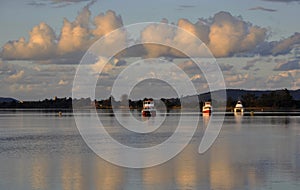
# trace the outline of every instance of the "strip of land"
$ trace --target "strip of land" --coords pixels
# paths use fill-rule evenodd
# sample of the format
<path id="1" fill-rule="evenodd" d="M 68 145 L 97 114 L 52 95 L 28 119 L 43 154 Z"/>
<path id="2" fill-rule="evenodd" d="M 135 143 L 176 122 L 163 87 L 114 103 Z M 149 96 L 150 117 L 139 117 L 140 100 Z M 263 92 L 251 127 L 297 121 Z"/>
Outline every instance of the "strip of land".
<path id="1" fill-rule="evenodd" d="M 205 101 L 211 101 L 213 104 L 214 110 L 219 111 L 217 109 L 226 107 L 225 111 L 229 112 L 233 110 L 237 101 L 240 100 L 243 104 L 246 112 L 256 111 L 254 112 L 295 111 L 300 110 L 300 90 L 291 90 L 283 89 L 279 90 L 255 91 L 235 89 L 227 89 L 226 92 L 227 96 L 226 101 L 212 100 L 210 92 L 198 95 L 179 98 L 163 98 L 154 100 L 157 109 L 165 109 L 169 110 L 182 109 L 196 109 L 202 106 Z M 136 109 L 142 109 L 143 100 L 131 100 L 127 98 L 123 98 L 122 100 L 117 100 L 111 96 L 106 99 L 100 100 L 92 100 L 89 98 L 73 99 L 69 97 L 59 98 L 55 97 L 51 99 L 47 99 L 35 101 L 22 101 L 11 98 L 0 98 L 0 108 L 3 109 L 64 109 L 83 108 L 90 109 L 88 108 L 107 109 L 121 109 L 125 108 Z M 185 107 L 182 106 L 182 101 L 185 101 Z"/>

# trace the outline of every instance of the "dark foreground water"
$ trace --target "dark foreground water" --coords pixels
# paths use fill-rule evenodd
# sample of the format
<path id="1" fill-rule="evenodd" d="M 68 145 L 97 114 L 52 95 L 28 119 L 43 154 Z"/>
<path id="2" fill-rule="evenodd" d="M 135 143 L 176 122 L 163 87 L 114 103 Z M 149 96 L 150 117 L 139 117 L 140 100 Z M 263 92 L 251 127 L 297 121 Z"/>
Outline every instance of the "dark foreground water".
<path id="1" fill-rule="evenodd" d="M 126 189 L 130 190 L 141 189 L 225 189 L 231 189 L 235 190 L 246 189 L 252 190 L 257 189 L 300 189 L 300 116 L 226 116 L 220 135 L 210 149 L 205 154 L 199 155 L 198 148 L 208 118 L 200 117 L 197 131 L 190 143 L 178 156 L 161 165 L 144 169 L 132 169 L 115 166 L 103 160 L 90 150 L 81 137 L 76 127 L 73 115 L 65 113 L 59 118 L 56 113 L 52 113 L 33 111 L 1 111 L 0 116 L 0 190 L 79 190 Z M 118 123 L 111 114 L 101 114 L 100 118 L 112 136 L 119 141 L 125 144 L 144 147 L 163 142 L 171 135 L 180 116 L 175 114 L 168 115 L 162 129 L 157 130 L 155 134 L 147 136 L 133 134 L 118 128 Z M 183 116 L 187 120 L 192 120 L 196 117 L 192 114 Z M 123 119 L 130 123 L 129 117 L 125 115 Z M 82 113 L 81 117 L 87 117 L 88 113 Z"/>

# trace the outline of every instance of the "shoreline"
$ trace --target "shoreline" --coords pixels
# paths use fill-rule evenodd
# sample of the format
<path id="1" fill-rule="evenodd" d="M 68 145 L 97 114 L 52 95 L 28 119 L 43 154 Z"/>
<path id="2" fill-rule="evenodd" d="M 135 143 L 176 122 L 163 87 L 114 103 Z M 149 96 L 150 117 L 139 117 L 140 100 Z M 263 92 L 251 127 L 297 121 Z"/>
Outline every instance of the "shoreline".
<path id="1" fill-rule="evenodd" d="M 300 116 L 300 109 L 282 109 L 264 110 L 262 111 L 258 109 L 256 111 L 245 108 L 245 110 L 243 114 L 239 113 L 235 113 L 229 109 L 226 109 L 226 111 L 215 109 L 214 110 L 211 115 L 215 115 L 216 116 L 220 115 L 231 116 Z M 52 113 L 57 114 L 61 112 L 62 115 L 67 114 L 72 114 L 78 111 L 79 111 L 83 113 L 89 113 L 90 111 L 95 109 L 91 108 L 74 109 L 47 108 L 1 108 L 0 110 L 0 114 L 4 114 L 14 112 L 12 113 L 23 112 L 33 112 L 48 113 Z M 169 108 L 165 115 L 199 115 L 203 116 L 203 113 L 199 110 L 200 111 L 190 110 L 186 109 L 181 112 L 180 109 L 176 108 L 178 109 L 170 109 Z M 119 113 L 127 115 L 131 115 L 125 112 L 124 113 L 124 109 L 118 109 L 114 110 L 110 109 L 96 109 L 97 113 L 100 114 L 105 114 L 114 115 L 114 113 Z M 139 114 L 140 113 L 140 109 L 131 109 L 130 112 L 133 113 Z M 158 110 L 158 113 L 165 114 L 162 110 Z"/>

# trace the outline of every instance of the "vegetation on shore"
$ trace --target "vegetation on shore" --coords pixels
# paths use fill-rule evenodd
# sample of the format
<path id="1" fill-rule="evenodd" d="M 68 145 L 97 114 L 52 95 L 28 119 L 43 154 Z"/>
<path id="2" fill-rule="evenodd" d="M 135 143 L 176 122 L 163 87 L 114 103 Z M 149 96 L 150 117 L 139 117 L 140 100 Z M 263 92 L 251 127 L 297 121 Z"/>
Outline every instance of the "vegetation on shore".
<path id="1" fill-rule="evenodd" d="M 71 109 L 75 105 L 76 108 L 90 108 L 95 107 L 98 109 L 111 109 L 113 104 L 114 107 L 121 108 L 129 105 L 130 109 L 141 109 L 142 107 L 143 100 L 129 100 L 125 98 L 120 101 L 116 101 L 112 96 L 107 99 L 103 100 L 92 100 L 89 98 L 74 99 L 70 98 L 59 98 L 47 99 L 40 101 L 26 101 L 22 102 L 16 101 L 4 102 L 0 102 L 0 108 L 14 108 L 25 109 L 29 108 L 40 109 Z M 295 100 L 288 89 L 281 89 L 283 90 L 270 91 L 265 93 L 261 93 L 259 96 L 254 93 L 248 92 L 238 96 L 235 94 L 234 96 L 229 94 L 227 96 L 227 110 L 229 111 L 233 109 L 237 101 L 237 100 L 241 100 L 245 108 L 249 110 L 289 110 L 300 109 L 300 100 Z M 177 98 L 162 98 L 159 100 L 155 100 L 158 110 L 164 106 L 168 109 L 181 109 L 181 99 Z M 201 107 L 205 101 L 210 101 L 210 93 L 198 95 L 199 105 L 191 101 L 187 104 L 192 107 Z M 219 102 L 216 99 L 215 102 Z"/>

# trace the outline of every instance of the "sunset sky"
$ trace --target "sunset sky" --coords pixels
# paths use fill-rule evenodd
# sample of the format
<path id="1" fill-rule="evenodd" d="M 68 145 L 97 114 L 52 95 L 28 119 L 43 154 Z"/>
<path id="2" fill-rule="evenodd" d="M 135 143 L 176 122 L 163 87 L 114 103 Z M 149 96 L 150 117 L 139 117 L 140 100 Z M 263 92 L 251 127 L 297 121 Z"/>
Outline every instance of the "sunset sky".
<path id="1" fill-rule="evenodd" d="M 300 27 L 298 19 L 300 18 L 300 0 L 229 0 L 225 1 L 207 0 L 165 0 L 161 1 L 155 0 L 150 1 L 132 0 L 124 1 L 106 0 L 12 0 L 0 2 L 0 90 L 0 97 L 12 97 L 22 100 L 27 100 L 51 98 L 55 96 L 64 97 L 70 97 L 76 67 L 80 61 L 83 54 L 97 39 L 120 27 L 141 22 L 165 22 L 176 25 L 194 34 L 204 42 L 216 58 L 223 72 L 227 88 L 258 89 L 279 89 L 283 88 L 294 89 L 300 88 Z M 179 58 L 173 60 L 182 68 L 186 68 L 186 72 L 192 71 L 192 66 L 187 59 Z M 133 54 L 140 57 L 155 56 L 161 56 L 156 49 L 144 47 L 142 55 Z M 112 61 L 115 67 L 121 65 L 120 69 L 129 64 L 131 58 L 127 56 Z M 155 33 L 150 27 L 141 34 L 145 38 L 166 34 L 167 30 L 160 33 Z M 198 73 L 189 73 L 190 79 L 200 86 L 203 76 Z M 171 57 L 175 55 L 170 52 L 166 52 Z M 113 69 L 108 71 L 108 74 L 112 73 Z"/>

